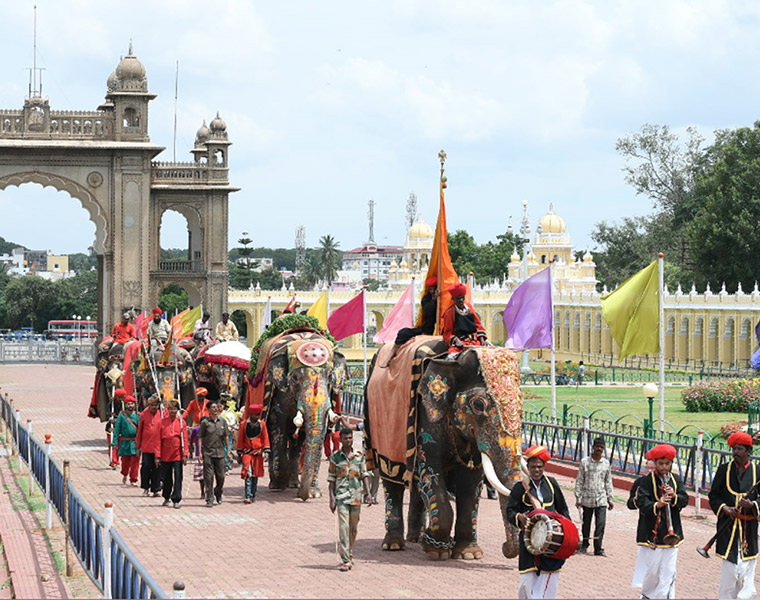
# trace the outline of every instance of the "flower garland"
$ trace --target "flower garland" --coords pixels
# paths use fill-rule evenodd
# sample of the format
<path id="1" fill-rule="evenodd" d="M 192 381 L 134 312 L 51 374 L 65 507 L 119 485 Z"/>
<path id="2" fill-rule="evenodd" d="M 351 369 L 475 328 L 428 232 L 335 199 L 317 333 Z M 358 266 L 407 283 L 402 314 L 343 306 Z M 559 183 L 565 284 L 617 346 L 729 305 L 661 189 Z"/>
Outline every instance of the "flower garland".
<path id="1" fill-rule="evenodd" d="M 265 341 L 289 330 L 298 329 L 310 329 L 322 335 L 336 347 L 337 343 L 334 337 L 329 334 L 326 330 L 320 328 L 318 319 L 311 316 L 299 314 L 287 314 L 278 318 L 261 334 L 252 350 L 250 364 L 248 373 L 251 378 L 255 376 L 257 369 L 257 365 L 260 355 L 261 347 Z"/>
<path id="2" fill-rule="evenodd" d="M 514 352 L 505 348 L 481 348 L 480 353 L 480 362 L 482 374 L 486 382 L 489 394 L 497 402 L 502 427 L 508 435 L 516 437 L 521 436 L 522 399 L 518 361 Z"/>

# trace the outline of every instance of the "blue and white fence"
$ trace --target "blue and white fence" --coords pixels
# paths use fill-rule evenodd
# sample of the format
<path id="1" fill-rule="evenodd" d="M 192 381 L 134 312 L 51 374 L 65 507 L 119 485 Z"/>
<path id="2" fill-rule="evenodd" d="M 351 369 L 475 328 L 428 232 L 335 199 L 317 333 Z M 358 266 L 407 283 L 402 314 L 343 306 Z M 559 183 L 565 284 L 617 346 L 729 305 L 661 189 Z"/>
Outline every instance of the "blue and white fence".
<path id="1" fill-rule="evenodd" d="M 101 517 L 90 508 L 78 492 L 70 478 L 68 460 L 62 466 L 51 456 L 52 438 L 47 433 L 43 444 L 32 434 L 32 423 L 28 420 L 26 426 L 22 425 L 20 413 L 6 394 L 0 397 L 0 414 L 7 433 L 6 442 L 10 442 L 13 455 L 17 455 L 19 468 L 22 461 L 28 465 L 30 476 L 30 495 L 34 492 L 33 478 L 46 497 L 46 528 L 51 529 L 53 509 L 66 529 L 66 551 L 67 575 L 71 576 L 70 547 L 89 577 L 106 598 L 135 599 L 168 598 L 162 590 L 131 551 L 113 526 L 113 506 L 108 502 L 105 507 L 105 517 Z M 174 586 L 174 597 L 184 597 L 184 584 L 177 582 Z"/>

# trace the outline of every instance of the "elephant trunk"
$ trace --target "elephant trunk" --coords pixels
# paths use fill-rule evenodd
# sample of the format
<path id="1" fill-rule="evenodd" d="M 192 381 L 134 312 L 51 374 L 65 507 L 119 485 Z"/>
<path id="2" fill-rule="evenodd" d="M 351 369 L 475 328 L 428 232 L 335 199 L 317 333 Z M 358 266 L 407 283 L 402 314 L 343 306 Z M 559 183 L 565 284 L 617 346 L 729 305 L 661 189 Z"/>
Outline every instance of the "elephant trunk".
<path id="1" fill-rule="evenodd" d="M 481 457 L 484 475 L 492 487 L 502 495 L 508 498 L 510 494 L 510 490 L 501 482 L 496 474 L 493 464 L 491 460 L 486 453 L 482 452 Z"/>

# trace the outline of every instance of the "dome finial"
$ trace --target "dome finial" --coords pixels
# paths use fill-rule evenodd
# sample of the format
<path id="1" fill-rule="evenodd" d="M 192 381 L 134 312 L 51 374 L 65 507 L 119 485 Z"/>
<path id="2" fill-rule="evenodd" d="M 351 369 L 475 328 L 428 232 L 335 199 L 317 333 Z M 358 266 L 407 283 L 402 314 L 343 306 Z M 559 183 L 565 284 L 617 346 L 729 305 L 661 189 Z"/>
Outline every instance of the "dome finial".
<path id="1" fill-rule="evenodd" d="M 128 56 L 134 56 L 133 53 L 133 43 L 132 39 L 130 39 L 128 52 Z"/>

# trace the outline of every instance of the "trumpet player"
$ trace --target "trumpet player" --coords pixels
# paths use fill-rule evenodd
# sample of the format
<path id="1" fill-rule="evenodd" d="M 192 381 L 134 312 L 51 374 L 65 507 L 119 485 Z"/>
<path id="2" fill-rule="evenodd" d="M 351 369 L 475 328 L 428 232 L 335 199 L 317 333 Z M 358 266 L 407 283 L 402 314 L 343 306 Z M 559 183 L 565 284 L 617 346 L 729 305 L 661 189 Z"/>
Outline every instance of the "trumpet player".
<path id="1" fill-rule="evenodd" d="M 719 600 L 737 598 L 742 600 L 754 597 L 756 590 L 754 582 L 758 552 L 758 504 L 755 486 L 760 482 L 760 469 L 756 463 L 750 461 L 753 442 L 751 435 L 744 432 L 737 432 L 728 437 L 728 444 L 732 448 L 733 460 L 718 467 L 709 494 L 709 502 L 713 511 L 718 517 L 717 525 L 716 554 L 723 559 L 718 595 Z"/>
<path id="2" fill-rule="evenodd" d="M 642 479 L 638 487 L 638 499 L 636 503 L 639 509 L 639 514 L 636 543 L 641 546 L 647 546 L 650 550 L 645 553 L 645 560 L 641 591 L 643 598 L 674 599 L 678 547 L 683 541 L 680 512 L 688 503 L 688 497 L 683 483 L 678 476 L 672 473 L 672 464 L 676 456 L 676 448 L 667 444 L 660 444 L 647 451 L 646 458 L 654 461 L 655 471 Z"/>

